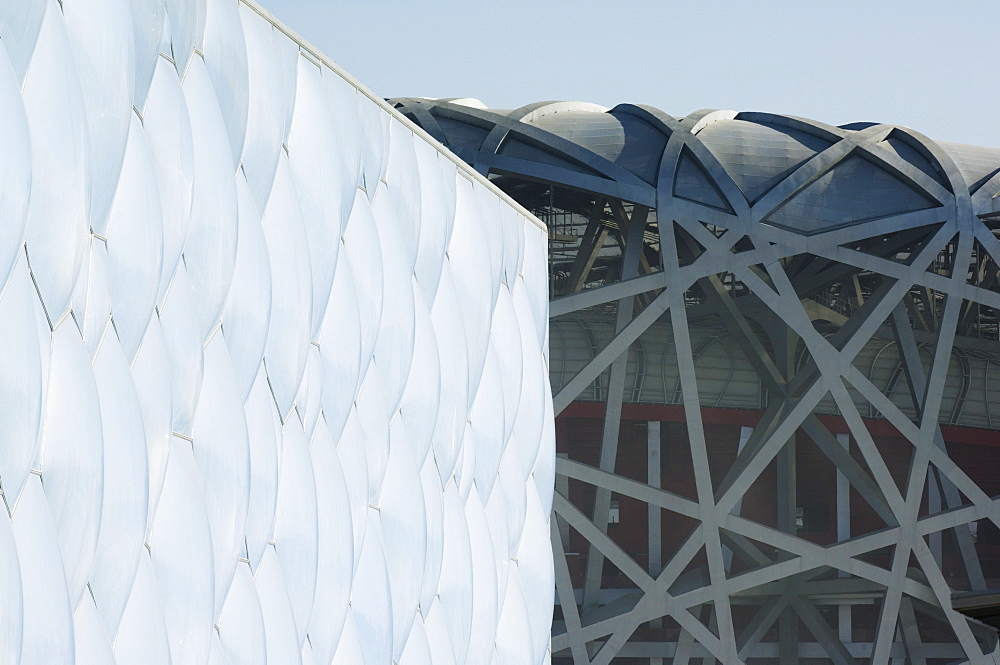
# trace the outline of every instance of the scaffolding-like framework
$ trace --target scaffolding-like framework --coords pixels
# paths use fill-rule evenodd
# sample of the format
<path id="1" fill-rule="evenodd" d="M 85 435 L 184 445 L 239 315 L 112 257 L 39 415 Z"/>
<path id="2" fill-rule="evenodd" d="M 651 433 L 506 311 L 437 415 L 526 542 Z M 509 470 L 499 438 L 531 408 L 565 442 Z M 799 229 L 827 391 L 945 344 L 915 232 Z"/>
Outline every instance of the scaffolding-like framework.
<path id="1" fill-rule="evenodd" d="M 869 123 L 840 127 L 776 114 L 700 111 L 679 120 L 649 106 L 540 103 L 510 112 L 492 112 L 471 100 L 399 99 L 395 106 L 549 224 L 553 391 L 557 417 L 587 409 L 604 420 L 592 459 L 561 437 L 552 525 L 558 600 L 552 650 L 555 662 L 742 663 L 898 663 L 993 662 L 998 643 L 992 629 L 953 610 L 952 593 L 978 593 L 1000 585 L 994 557 L 980 533 L 1000 526 L 1000 470 L 976 468 L 979 453 L 956 457 L 952 440 L 969 439 L 986 450 L 1000 441 L 991 410 L 990 368 L 1000 361 L 1000 250 L 994 200 L 1000 189 L 1000 151 L 940 144 L 904 127 Z M 811 537 L 796 475 L 803 440 L 830 466 L 837 489 L 828 495 L 831 538 Z M 674 490 L 660 472 L 673 462 L 661 458 L 667 420 L 686 437 L 693 488 L 689 496 Z M 629 535 L 613 530 L 619 502 L 640 502 L 648 514 L 643 552 L 628 551 Z M 729 373 L 700 372 L 697 362 L 713 345 L 729 357 Z M 714 440 L 715 421 L 737 422 L 738 441 Z M 766 515 L 743 499 L 774 493 Z M 640 458 L 645 477 L 621 470 L 628 455 Z M 624 449 L 626 423 L 643 427 Z M 733 450 L 721 469 L 716 460 L 727 445 Z M 742 366 L 756 381 L 734 381 Z M 661 358 L 659 372 L 646 359 Z"/>

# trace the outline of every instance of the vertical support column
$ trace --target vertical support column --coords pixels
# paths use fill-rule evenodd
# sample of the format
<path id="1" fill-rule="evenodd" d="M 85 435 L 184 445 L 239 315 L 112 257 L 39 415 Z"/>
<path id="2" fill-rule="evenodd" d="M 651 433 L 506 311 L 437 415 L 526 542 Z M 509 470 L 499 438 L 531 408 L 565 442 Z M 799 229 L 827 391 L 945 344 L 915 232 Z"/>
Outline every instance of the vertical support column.
<path id="1" fill-rule="evenodd" d="M 777 489 L 776 493 L 777 507 L 777 525 L 779 530 L 794 535 L 797 531 L 797 490 L 795 440 L 793 435 L 777 455 Z M 779 662 L 783 665 L 797 665 L 799 659 L 798 638 L 798 618 L 790 604 L 779 617 Z M 778 369 L 787 382 L 795 372 L 795 351 L 800 337 L 790 327 L 786 326 L 775 335 L 775 345 Z"/>
<path id="2" fill-rule="evenodd" d="M 648 505 L 648 566 L 650 575 L 655 578 L 660 572 L 662 568 L 662 555 L 661 510 L 658 506 Z M 661 488 L 661 423 L 657 421 L 648 421 L 647 428 L 647 481 L 650 486 L 656 488 Z"/>
<path id="3" fill-rule="evenodd" d="M 658 506 L 648 505 L 648 571 L 652 577 L 658 576 L 662 568 L 662 555 L 661 510 Z M 661 488 L 661 423 L 657 421 L 647 421 L 647 483 L 652 487 Z M 664 665 L 664 659 L 660 657 L 650 657 L 648 665 Z M 655 629 L 662 629 L 662 619 L 656 619 L 651 622 L 651 627 Z"/>
<path id="4" fill-rule="evenodd" d="M 942 508 L 942 495 L 937 475 L 934 468 L 928 468 L 927 475 L 928 513 L 932 515 L 941 512 Z M 943 554 L 942 549 L 942 531 L 933 531 L 929 536 L 929 544 L 930 550 L 938 566 L 941 567 Z"/>
<path id="5" fill-rule="evenodd" d="M 569 498 L 569 479 L 566 475 L 556 474 L 555 479 L 555 492 L 565 497 Z M 556 520 L 558 527 L 562 544 L 564 550 L 569 551 L 569 544 L 570 526 L 563 520 Z M 569 453 L 556 453 L 557 458 L 568 459 Z"/>
<path id="6" fill-rule="evenodd" d="M 851 536 L 850 509 L 850 483 L 846 475 L 838 469 L 837 474 L 836 497 L 836 517 L 837 541 L 847 541 Z M 850 438 L 849 434 L 837 434 L 836 437 L 838 442 L 849 455 Z M 849 575 L 844 571 L 839 571 L 839 577 L 845 577 Z"/>
<path id="7" fill-rule="evenodd" d="M 843 542 L 851 537 L 850 508 L 850 483 L 846 475 L 838 470 L 837 475 L 836 498 L 836 516 L 837 540 Z M 843 602 L 837 606 L 838 610 L 838 637 L 845 645 L 853 641 L 852 634 L 852 605 L 848 602 Z M 849 434 L 837 434 L 836 437 L 838 442 L 849 454 L 850 438 Z M 838 577 L 850 577 L 846 571 L 838 571 Z"/>
<path id="8" fill-rule="evenodd" d="M 753 431 L 753 427 L 741 426 L 740 436 L 738 444 L 737 459 L 743 450 Z M 733 552 L 729 547 L 723 545 L 723 554 L 725 566 L 727 573 L 731 571 Z M 736 504 L 733 510 L 732 514 L 738 516 L 741 514 L 742 498 Z"/>

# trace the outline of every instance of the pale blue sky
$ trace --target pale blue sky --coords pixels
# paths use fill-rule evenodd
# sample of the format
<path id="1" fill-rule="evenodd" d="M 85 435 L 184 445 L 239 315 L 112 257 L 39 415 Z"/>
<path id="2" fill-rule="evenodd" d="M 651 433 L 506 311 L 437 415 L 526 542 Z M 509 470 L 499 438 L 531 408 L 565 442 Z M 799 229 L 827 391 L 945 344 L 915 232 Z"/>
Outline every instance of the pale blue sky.
<path id="1" fill-rule="evenodd" d="M 938 140 L 1000 147 L 1000 0 L 826 2 L 818 0 L 756 2 L 566 1 L 494 0 L 490 2 L 447 0 L 261 0 L 265 7 L 381 96 L 475 97 L 494 108 L 513 108 L 540 100 L 581 100 L 612 106 L 619 102 L 648 103 L 678 117 L 700 108 L 767 111 L 806 116 L 834 124 L 869 120 L 906 125 Z"/>

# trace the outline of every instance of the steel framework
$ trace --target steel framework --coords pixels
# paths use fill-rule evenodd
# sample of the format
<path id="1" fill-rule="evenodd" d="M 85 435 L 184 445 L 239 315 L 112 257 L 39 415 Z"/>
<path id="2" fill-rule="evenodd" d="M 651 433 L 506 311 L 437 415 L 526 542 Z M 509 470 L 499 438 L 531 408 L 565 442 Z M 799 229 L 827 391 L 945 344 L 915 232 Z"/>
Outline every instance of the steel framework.
<path id="1" fill-rule="evenodd" d="M 992 568 L 985 569 L 979 523 L 1000 527 L 998 473 L 955 461 L 948 426 L 970 426 L 993 441 L 989 369 L 997 361 L 998 285 L 995 198 L 1000 189 L 1000 151 L 940 144 L 904 127 L 866 123 L 839 127 L 783 115 L 703 110 L 678 119 L 646 106 L 539 103 L 510 112 L 489 110 L 474 100 L 397 99 L 394 105 L 549 224 L 553 386 L 556 416 L 594 399 L 603 423 L 598 454 L 585 461 L 565 435 L 560 438 L 552 531 L 558 599 L 552 649 L 555 661 L 681 663 L 894 663 L 995 662 L 996 638 L 991 629 L 952 610 L 952 592 L 1000 585 Z M 720 379 L 698 370 L 698 358 L 714 342 L 757 378 L 741 397 L 759 405 L 721 469 L 711 424 L 733 382 L 733 369 Z M 805 440 L 820 453 L 837 479 L 829 510 L 836 515 L 835 535 L 825 542 L 804 531 L 801 502 L 810 489 L 796 484 L 797 450 Z M 625 426 L 645 419 L 623 416 L 652 374 L 645 357 L 660 352 L 661 404 L 677 405 L 682 423 L 664 434 L 664 418 L 650 417 L 625 451 Z M 663 441 L 685 429 L 695 490 L 688 497 L 673 490 L 660 473 L 675 461 L 661 458 Z M 622 532 L 612 531 L 619 501 L 640 501 L 648 515 L 645 552 L 628 551 Z M 743 502 L 761 484 L 775 497 L 766 516 Z M 966 405 L 971 390 L 981 391 L 986 415 L 977 420 Z M 902 443 L 903 457 L 892 457 L 879 433 L 888 430 Z M 627 455 L 642 457 L 640 474 L 621 470 Z M 599 343 L 589 322 L 602 322 L 612 331 Z M 584 331 L 574 352 L 566 341 L 575 328 Z"/>

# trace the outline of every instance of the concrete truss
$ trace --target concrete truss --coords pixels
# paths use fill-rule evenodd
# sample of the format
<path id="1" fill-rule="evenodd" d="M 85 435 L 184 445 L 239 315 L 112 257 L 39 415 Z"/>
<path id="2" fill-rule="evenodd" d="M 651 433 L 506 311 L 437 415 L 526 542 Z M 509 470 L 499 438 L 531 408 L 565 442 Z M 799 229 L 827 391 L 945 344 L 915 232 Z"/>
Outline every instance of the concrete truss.
<path id="1" fill-rule="evenodd" d="M 677 119 L 650 107 L 623 104 L 611 110 L 567 103 L 545 103 L 497 113 L 464 101 L 402 99 L 395 106 L 550 224 L 550 317 L 566 321 L 583 312 L 603 312 L 615 322 L 610 342 L 597 346 L 553 396 L 557 415 L 579 400 L 604 399 L 600 454 L 596 466 L 564 456 L 557 460 L 552 532 L 559 606 L 552 644 L 553 657 L 600 665 L 627 658 L 652 663 L 873 663 L 993 662 L 998 642 L 992 630 L 952 610 L 953 574 L 943 572 L 943 539 L 959 554 L 961 584 L 972 591 L 988 588 L 975 543 L 975 524 L 982 519 L 1000 527 L 1000 505 L 951 457 L 941 425 L 962 425 L 961 406 L 942 412 L 946 380 L 967 347 L 996 351 L 999 302 L 997 267 L 1000 251 L 991 213 L 1000 184 L 1000 158 L 984 150 L 978 171 L 969 166 L 969 150 L 958 155 L 908 128 L 877 124 L 836 127 L 788 116 L 705 110 Z M 622 412 L 639 379 L 626 382 L 626 366 L 654 325 L 665 326 L 676 362 L 673 392 L 687 428 L 695 495 L 684 496 L 662 489 L 660 421 L 647 422 L 646 479 L 617 473 Z M 762 398 L 757 424 L 743 428 L 734 464 L 713 476 L 697 362 L 707 343 L 692 336 L 693 325 L 708 318 L 723 331 L 726 352 L 744 357 L 758 377 Z M 797 533 L 796 434 L 805 434 L 836 469 L 836 540 L 821 545 Z M 608 533 L 613 497 L 626 497 L 648 505 L 648 552 L 637 558 Z M 744 517 L 743 497 L 773 467 L 776 514 L 766 523 Z M 888 461 L 868 423 L 873 415 L 888 422 L 907 443 L 909 462 L 901 472 Z M 900 358 L 889 384 L 875 381 L 858 354 L 881 338 Z M 675 552 L 661 552 L 662 512 L 695 525 Z M 885 526 L 852 534 L 852 514 L 860 502 Z M 829 403 L 847 425 L 848 434 L 835 432 L 816 414 L 819 403 Z M 604 571 L 610 566 L 628 581 L 609 589 Z M 585 501 L 571 500 L 570 484 L 588 488 Z M 585 539 L 585 551 L 571 552 L 571 531 Z M 872 563 L 872 553 L 889 551 L 885 566 Z M 948 639 L 928 639 L 927 622 Z M 857 611 L 873 618 L 870 626 L 858 626 Z"/>

